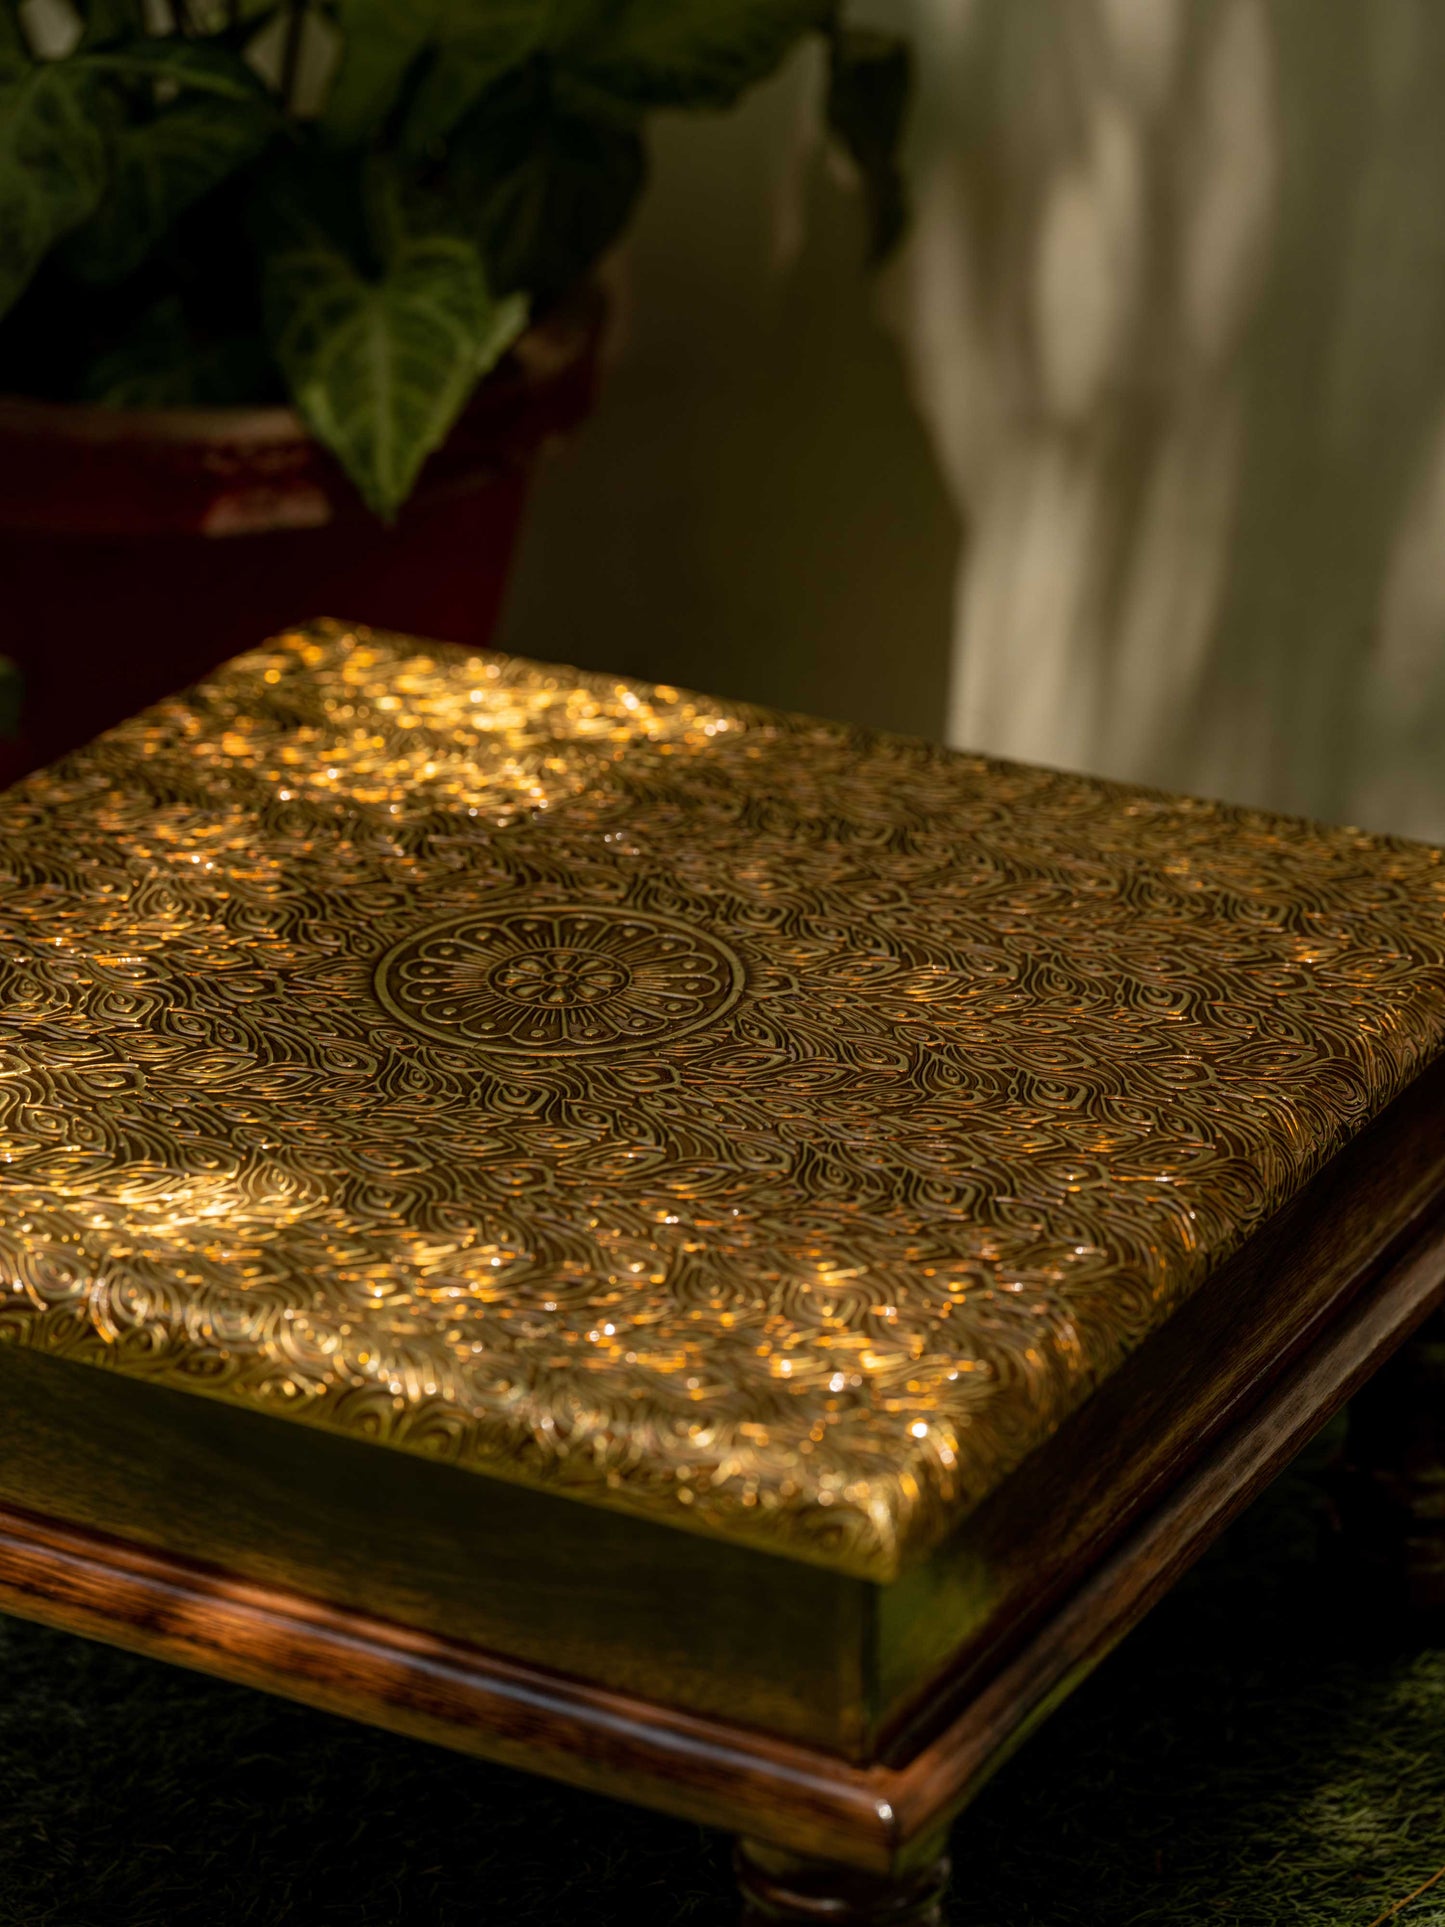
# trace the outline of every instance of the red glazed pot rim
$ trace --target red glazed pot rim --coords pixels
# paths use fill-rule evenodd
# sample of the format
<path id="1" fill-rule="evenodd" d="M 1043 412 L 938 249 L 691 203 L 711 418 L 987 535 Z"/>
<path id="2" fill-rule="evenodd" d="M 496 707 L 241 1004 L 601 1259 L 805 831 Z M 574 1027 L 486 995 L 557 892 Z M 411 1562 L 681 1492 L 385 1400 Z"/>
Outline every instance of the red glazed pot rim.
<path id="1" fill-rule="evenodd" d="M 283 405 L 129 410 L 0 394 L 0 529 L 69 536 L 121 536 L 186 533 L 225 535 L 309 527 L 368 513 L 351 483 L 291 408 Z M 606 304 L 600 289 L 589 282 L 529 327 L 480 386 L 445 445 L 428 460 L 410 505 L 481 482 L 497 471 L 528 464 L 546 441 L 573 428 L 590 407 Z"/>

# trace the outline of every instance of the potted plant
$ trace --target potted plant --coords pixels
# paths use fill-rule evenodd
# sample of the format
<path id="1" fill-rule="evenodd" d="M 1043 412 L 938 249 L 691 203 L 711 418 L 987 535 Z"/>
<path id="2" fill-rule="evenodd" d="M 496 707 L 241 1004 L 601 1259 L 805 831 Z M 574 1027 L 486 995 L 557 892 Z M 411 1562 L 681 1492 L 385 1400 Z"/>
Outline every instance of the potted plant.
<path id="1" fill-rule="evenodd" d="M 590 400 L 601 309 L 590 270 L 622 231 L 645 180 L 645 119 L 656 108 L 726 109 L 810 34 L 828 42 L 830 123 L 865 185 L 875 252 L 888 246 L 902 219 L 895 155 L 907 85 L 906 55 L 896 42 L 844 26 L 838 0 L 169 0 L 165 24 L 144 0 L 0 0 L 0 648 L 19 663 L 27 687 L 8 773 L 35 764 L 283 624 L 324 610 L 478 644 L 491 630 L 536 449 L 578 419 Z"/>

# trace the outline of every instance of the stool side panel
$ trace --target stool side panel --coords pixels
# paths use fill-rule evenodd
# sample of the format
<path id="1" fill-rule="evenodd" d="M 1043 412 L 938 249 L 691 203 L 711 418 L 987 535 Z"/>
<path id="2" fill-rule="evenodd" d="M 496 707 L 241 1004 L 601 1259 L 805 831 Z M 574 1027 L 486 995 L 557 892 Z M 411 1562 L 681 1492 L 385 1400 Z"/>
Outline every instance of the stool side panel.
<path id="1" fill-rule="evenodd" d="M 907 1755 L 1009 1657 L 1009 1653 L 1147 1508 L 1176 1485 L 1223 1427 L 1244 1423 L 1295 1358 L 1391 1268 L 1397 1254 L 1445 1213 L 1445 1064 L 1432 1069 L 1326 1169 L 1165 1325 L 928 1560 L 874 1593 L 873 1744 L 889 1755 Z"/>
<path id="2" fill-rule="evenodd" d="M 235 1407 L 8 1345 L 0 1345 L 0 1503 L 252 1580 L 452 1639 L 648 1701 L 718 1717 L 856 1758 L 863 1746 L 862 1634 L 866 1584 L 826 1570 L 674 1531 Z"/>

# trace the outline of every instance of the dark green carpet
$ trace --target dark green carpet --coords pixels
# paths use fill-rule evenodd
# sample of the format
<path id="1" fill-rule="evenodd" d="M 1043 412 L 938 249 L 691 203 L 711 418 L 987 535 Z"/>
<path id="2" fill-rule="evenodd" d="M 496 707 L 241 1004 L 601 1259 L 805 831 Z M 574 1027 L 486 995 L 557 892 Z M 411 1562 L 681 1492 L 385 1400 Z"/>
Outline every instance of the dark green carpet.
<path id="1" fill-rule="evenodd" d="M 346 1927 L 496 1923 L 728 1923 L 735 1915 L 723 1839 L 12 1621 L 0 1621 L 6 1689 L 0 1711 L 0 1927 L 240 1927 L 240 1923 L 346 1923 Z M 1445 1864 L 1445 1653 L 1390 1637 L 1353 1606 L 1321 1553 L 1322 1507 L 1297 1476 L 1276 1487 L 1168 1603 L 1013 1762 L 955 1830 L 956 1927 L 1367 1927 Z M 1392 1916 L 1403 1927 L 1445 1927 L 1445 1879 Z"/>

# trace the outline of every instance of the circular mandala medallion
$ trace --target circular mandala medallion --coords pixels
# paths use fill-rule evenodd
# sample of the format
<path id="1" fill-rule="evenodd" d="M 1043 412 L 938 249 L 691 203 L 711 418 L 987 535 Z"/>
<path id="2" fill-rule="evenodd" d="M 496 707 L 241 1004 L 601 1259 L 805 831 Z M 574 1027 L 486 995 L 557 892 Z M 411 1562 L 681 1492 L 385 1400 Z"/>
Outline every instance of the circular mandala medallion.
<path id="1" fill-rule="evenodd" d="M 514 907 L 457 916 L 400 940 L 377 964 L 374 982 L 381 1003 L 403 1024 L 441 1042 L 509 1054 L 579 1055 L 661 1044 L 716 1020 L 736 1003 L 744 984 L 742 963 L 724 943 L 685 923 L 661 915 L 611 908 Z"/>

